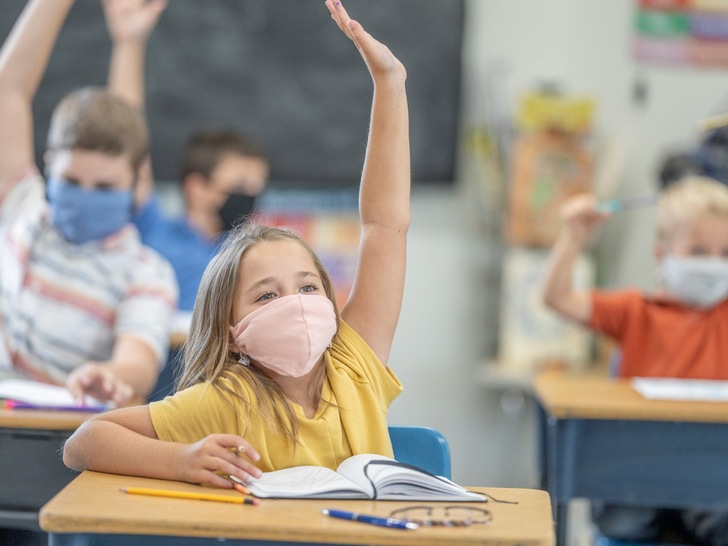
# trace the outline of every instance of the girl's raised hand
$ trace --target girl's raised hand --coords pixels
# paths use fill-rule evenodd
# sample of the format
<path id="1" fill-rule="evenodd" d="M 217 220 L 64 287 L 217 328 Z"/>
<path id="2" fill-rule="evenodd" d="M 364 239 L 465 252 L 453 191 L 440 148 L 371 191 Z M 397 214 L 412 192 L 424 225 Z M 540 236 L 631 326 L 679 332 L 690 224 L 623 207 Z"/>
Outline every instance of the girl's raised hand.
<path id="1" fill-rule="evenodd" d="M 353 41 L 363 58 L 374 80 L 377 81 L 381 78 L 394 77 L 404 80 L 406 76 L 406 71 L 403 65 L 394 55 L 387 46 L 376 40 L 368 33 L 363 28 L 357 21 L 352 20 L 339 0 L 326 0 L 326 5 L 330 12 L 332 17 L 342 31 Z"/>
<path id="2" fill-rule="evenodd" d="M 184 447 L 178 473 L 180 480 L 192 483 L 208 484 L 223 488 L 229 489 L 233 486 L 230 481 L 220 474 L 235 476 L 243 482 L 248 482 L 250 477 L 259 478 L 263 473 L 252 463 L 259 460 L 260 456 L 254 448 L 240 436 L 228 434 L 212 434 L 197 442 Z"/>
<path id="3" fill-rule="evenodd" d="M 132 41 L 146 41 L 154 29 L 161 14 L 167 6 L 167 0 L 103 0 L 102 4 L 109 33 L 113 41 L 117 42 Z"/>

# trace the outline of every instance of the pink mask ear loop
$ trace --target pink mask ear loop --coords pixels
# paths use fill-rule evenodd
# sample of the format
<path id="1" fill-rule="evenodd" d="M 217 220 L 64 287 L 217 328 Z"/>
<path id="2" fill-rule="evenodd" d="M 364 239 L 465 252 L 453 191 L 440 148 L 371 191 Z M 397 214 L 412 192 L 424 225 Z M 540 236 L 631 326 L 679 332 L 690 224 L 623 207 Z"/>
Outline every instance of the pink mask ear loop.
<path id="1" fill-rule="evenodd" d="M 239 352 L 238 362 L 243 365 L 247 367 L 250 365 L 250 360 L 248 356 L 241 352 Z M 232 346 L 239 350 L 239 349 L 234 338 L 234 334 L 236 329 L 234 326 L 230 326 L 229 328 L 231 336 L 229 342 Z"/>

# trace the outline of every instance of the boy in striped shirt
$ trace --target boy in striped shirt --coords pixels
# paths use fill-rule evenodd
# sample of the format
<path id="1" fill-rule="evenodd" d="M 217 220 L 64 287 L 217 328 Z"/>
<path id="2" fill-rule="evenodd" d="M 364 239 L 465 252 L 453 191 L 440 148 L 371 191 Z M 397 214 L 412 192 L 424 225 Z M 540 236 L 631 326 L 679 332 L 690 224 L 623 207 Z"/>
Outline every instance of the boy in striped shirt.
<path id="1" fill-rule="evenodd" d="M 45 157 L 47 184 L 34 166 L 31 104 L 63 22 L 74 0 L 30 0 L 0 52 L 0 286 L 0 377 L 21 377 L 67 386 L 79 401 L 88 395 L 120 404 L 146 398 L 156 381 L 160 364 L 166 359 L 169 318 L 176 307 L 177 287 L 170 265 L 152 250 L 143 246 L 132 223 L 132 192 L 140 166 L 148 153 L 148 136 L 143 118 L 133 107 L 99 89 L 84 88 L 64 98 L 53 113 Z"/>

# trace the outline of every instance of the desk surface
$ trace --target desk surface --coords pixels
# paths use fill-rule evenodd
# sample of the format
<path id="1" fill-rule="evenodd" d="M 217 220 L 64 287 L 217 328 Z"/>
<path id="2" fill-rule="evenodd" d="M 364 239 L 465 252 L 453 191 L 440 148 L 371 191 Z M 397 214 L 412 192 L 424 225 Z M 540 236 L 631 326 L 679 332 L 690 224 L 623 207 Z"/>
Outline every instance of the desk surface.
<path id="1" fill-rule="evenodd" d="M 0 428 L 12 428 L 42 430 L 57 430 L 72 431 L 76 429 L 88 418 L 94 414 L 77 411 L 56 411 L 0 409 Z"/>
<path id="2" fill-rule="evenodd" d="M 555 543 L 550 498 L 545 491 L 520 489 L 474 488 L 505 500 L 517 500 L 520 504 L 474 503 L 493 512 L 493 522 L 486 526 L 476 525 L 465 528 L 421 528 L 414 531 L 395 530 L 326 517 L 319 512 L 325 507 L 387 516 L 394 509 L 417 503 L 393 501 L 362 501 L 263 499 L 260 506 L 245 506 L 225 503 L 129 495 L 119 490 L 123 487 L 133 486 L 192 491 L 199 491 L 201 487 L 190 484 L 91 472 L 86 471 L 44 506 L 40 513 L 40 524 L 44 530 L 56 533 L 130 533 L 152 535 L 219 537 L 245 539 L 364 544 L 411 544 L 419 546 L 488 544 L 534 546 L 550 546 Z M 236 491 L 216 491 L 236 497 Z"/>
<path id="3" fill-rule="evenodd" d="M 715 423 L 728 423 L 728 403 L 684 401 L 647 400 L 631 387 L 629 380 L 604 377 L 570 375 L 559 373 L 545 373 L 534 378 L 534 386 L 536 395 L 545 409 L 550 415 L 562 419 L 574 418 L 579 419 L 612 419 L 662 421 L 681 421 Z"/>

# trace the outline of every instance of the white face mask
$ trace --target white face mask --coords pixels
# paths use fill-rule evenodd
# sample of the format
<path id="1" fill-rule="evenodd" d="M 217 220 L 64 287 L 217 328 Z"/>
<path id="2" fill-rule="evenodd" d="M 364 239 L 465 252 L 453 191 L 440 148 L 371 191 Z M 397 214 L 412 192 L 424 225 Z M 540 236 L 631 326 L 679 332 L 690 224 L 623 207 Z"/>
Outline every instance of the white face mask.
<path id="1" fill-rule="evenodd" d="M 680 300 L 690 305 L 706 308 L 712 307 L 728 298 L 728 259 L 697 257 L 677 257 L 668 255 L 661 264 L 662 273 L 668 290 Z"/>

